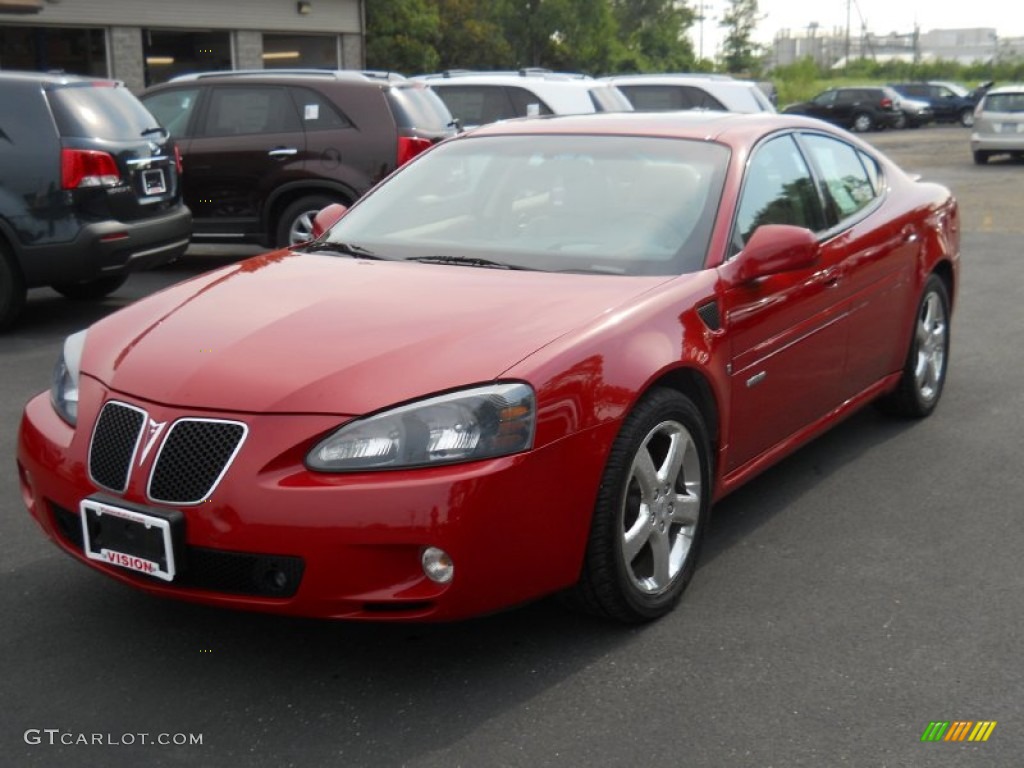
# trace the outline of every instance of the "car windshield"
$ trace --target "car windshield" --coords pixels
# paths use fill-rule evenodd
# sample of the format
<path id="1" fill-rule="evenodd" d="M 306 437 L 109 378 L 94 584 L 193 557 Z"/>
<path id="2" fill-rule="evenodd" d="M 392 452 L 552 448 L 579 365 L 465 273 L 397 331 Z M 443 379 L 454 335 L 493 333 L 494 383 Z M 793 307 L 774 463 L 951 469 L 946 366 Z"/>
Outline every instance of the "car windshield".
<path id="1" fill-rule="evenodd" d="M 414 161 L 358 203 L 327 233 L 326 242 L 356 244 L 383 258 L 415 259 L 440 265 L 482 266 L 484 262 L 525 269 L 631 275 L 672 275 L 702 269 L 720 198 L 729 152 L 724 146 L 702 141 L 628 136 L 558 135 L 503 136 L 468 137 L 443 144 Z"/>

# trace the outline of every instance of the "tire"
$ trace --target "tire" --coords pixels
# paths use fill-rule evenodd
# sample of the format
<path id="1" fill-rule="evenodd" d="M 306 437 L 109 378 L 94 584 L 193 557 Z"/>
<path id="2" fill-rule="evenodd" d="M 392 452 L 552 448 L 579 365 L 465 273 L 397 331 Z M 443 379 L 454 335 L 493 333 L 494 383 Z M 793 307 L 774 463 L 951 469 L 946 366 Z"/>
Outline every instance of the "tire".
<path id="1" fill-rule="evenodd" d="M 641 623 L 661 617 L 674 608 L 693 575 L 710 507 L 712 470 L 707 428 L 698 409 L 687 397 L 671 389 L 655 389 L 643 398 L 625 420 L 611 449 L 598 493 L 581 578 L 569 598 L 575 606 L 594 614 L 628 623 Z"/>
<path id="2" fill-rule="evenodd" d="M 892 128 L 899 130 L 905 129 L 911 127 L 908 119 L 905 113 L 901 112 L 894 120 Z"/>
<path id="3" fill-rule="evenodd" d="M 0 332 L 11 327 L 24 306 L 27 292 L 21 273 L 14 261 L 12 256 L 1 241 L 0 244 Z"/>
<path id="4" fill-rule="evenodd" d="M 980 165 L 986 165 L 990 156 L 988 152 L 978 150 L 973 152 L 973 159 L 975 164 Z"/>
<path id="5" fill-rule="evenodd" d="M 862 112 L 854 115 L 851 125 L 851 130 L 860 133 L 871 131 L 874 126 L 874 122 L 870 114 Z"/>
<path id="6" fill-rule="evenodd" d="M 127 275 L 119 275 L 98 278 L 93 280 L 76 283 L 53 284 L 53 289 L 67 298 L 80 301 L 92 301 L 103 299 L 123 286 L 127 279 Z"/>
<path id="7" fill-rule="evenodd" d="M 317 213 L 329 204 L 336 203 L 349 204 L 342 199 L 325 195 L 311 195 L 297 200 L 285 208 L 277 223 L 274 245 L 279 248 L 291 246 L 312 239 L 312 222 Z"/>
<path id="8" fill-rule="evenodd" d="M 922 418 L 932 414 L 941 396 L 947 372 L 950 340 L 950 309 L 948 292 L 944 282 L 937 275 L 933 274 L 927 279 L 915 317 L 910 347 L 899 384 L 895 391 L 879 402 L 882 410 L 892 415 L 908 418 Z"/>
<path id="9" fill-rule="evenodd" d="M 970 109 L 965 109 L 960 112 L 958 119 L 961 125 L 965 127 L 973 127 L 974 123 L 974 112 Z"/>

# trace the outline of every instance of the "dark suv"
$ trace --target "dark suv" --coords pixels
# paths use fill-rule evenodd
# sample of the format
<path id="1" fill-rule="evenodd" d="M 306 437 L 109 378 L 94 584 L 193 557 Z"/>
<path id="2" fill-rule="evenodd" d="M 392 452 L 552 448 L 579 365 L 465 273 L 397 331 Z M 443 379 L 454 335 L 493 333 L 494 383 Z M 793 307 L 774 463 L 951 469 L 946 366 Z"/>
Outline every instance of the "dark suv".
<path id="1" fill-rule="evenodd" d="M 929 103 L 937 122 L 957 122 L 966 127 L 972 126 L 974 121 L 974 109 L 978 99 L 961 87 L 951 83 L 933 82 L 896 83 L 890 86 L 901 95 Z"/>
<path id="2" fill-rule="evenodd" d="M 191 214 L 182 202 L 179 186 L 180 161 L 172 141 L 150 113 L 120 82 L 57 74 L 0 72 L 0 325 L 9 325 L 22 307 L 28 288 L 50 285 L 71 299 L 99 299 L 120 287 L 130 271 L 170 261 L 186 251 L 191 231 Z"/>
<path id="3" fill-rule="evenodd" d="M 899 95 L 889 87 L 862 86 L 831 88 L 819 94 L 809 101 L 788 106 L 783 111 L 787 113 L 801 114 L 819 118 L 856 132 L 861 132 L 899 126 L 906 119 L 899 105 Z"/>
<path id="4" fill-rule="evenodd" d="M 432 144 L 457 132 L 451 115 L 439 97 L 422 84 L 404 78 L 351 71 L 305 70 L 261 70 L 205 73 L 183 77 L 148 89 L 140 98 L 177 141 L 184 159 L 183 196 L 195 216 L 194 240 L 284 246 L 309 239 L 314 214 L 330 203 L 351 204 L 381 178 Z"/>

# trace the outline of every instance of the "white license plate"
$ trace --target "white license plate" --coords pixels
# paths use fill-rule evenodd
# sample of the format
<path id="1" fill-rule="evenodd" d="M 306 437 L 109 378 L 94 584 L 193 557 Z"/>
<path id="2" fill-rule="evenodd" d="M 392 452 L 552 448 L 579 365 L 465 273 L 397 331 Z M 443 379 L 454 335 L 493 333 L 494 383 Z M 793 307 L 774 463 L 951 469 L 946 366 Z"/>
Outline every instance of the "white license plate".
<path id="1" fill-rule="evenodd" d="M 80 504 L 84 549 L 86 556 L 90 559 L 146 574 L 167 581 L 172 581 L 175 576 L 174 548 L 172 544 L 171 525 L 168 519 L 112 505 L 93 499 L 84 499 Z"/>
<path id="2" fill-rule="evenodd" d="M 144 170 L 142 179 L 145 194 L 150 195 L 164 194 L 167 190 L 163 169 L 154 169 Z"/>
<path id="3" fill-rule="evenodd" d="M 1021 132 L 1022 127 L 1024 127 L 1024 123 L 1003 123 L 998 125 L 1000 133 L 1016 133 Z"/>

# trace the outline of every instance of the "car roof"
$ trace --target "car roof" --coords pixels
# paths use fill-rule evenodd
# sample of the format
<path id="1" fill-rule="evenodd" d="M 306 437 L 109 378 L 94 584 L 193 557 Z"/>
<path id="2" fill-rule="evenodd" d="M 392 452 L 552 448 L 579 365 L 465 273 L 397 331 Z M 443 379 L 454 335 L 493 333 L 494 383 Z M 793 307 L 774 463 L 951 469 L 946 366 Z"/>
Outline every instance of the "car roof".
<path id="1" fill-rule="evenodd" d="M 805 129 L 838 136 L 857 146 L 865 146 L 858 139 L 817 119 L 798 115 L 771 113 L 743 113 L 699 110 L 656 112 L 620 112 L 556 116 L 552 115 L 532 118 L 508 120 L 484 125 L 465 134 L 466 138 L 494 135 L 524 135 L 563 134 L 641 136 L 691 139 L 706 141 L 717 141 L 734 146 L 747 146 L 761 136 L 786 129 Z"/>
<path id="2" fill-rule="evenodd" d="M 1017 83 L 1013 84 L 1009 84 L 993 88 L 987 91 L 986 95 L 997 95 L 1003 93 L 1019 93 L 1024 91 L 1024 83 Z"/>
<path id="3" fill-rule="evenodd" d="M 114 79 L 57 72 L 41 72 L 6 70 L 0 70 L 0 80 L 23 82 L 32 82 L 57 85 L 83 83 L 106 83 L 124 85 L 119 81 Z"/>

